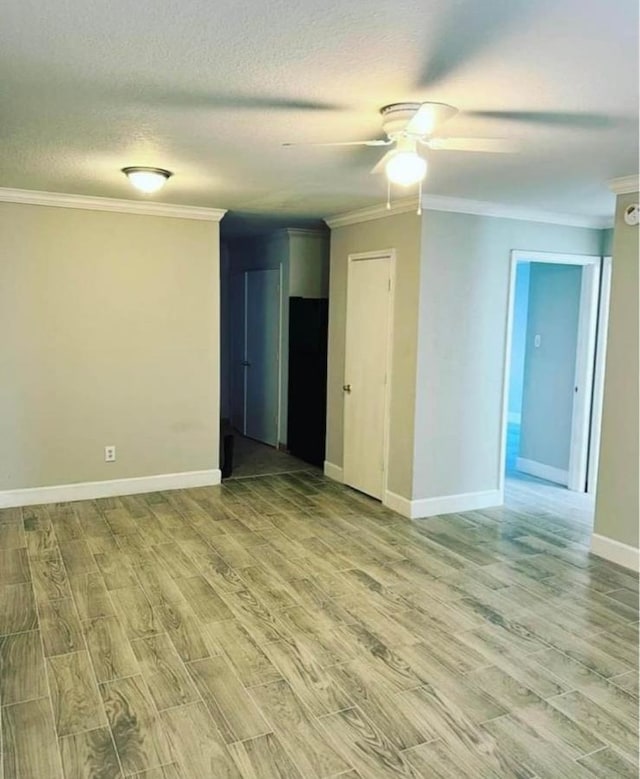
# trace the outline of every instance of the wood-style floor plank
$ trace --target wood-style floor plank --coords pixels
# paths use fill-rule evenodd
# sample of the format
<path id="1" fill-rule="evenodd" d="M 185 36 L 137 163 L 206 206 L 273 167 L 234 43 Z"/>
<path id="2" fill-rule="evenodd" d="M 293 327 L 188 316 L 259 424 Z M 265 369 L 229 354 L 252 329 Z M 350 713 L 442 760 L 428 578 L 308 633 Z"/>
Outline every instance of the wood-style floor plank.
<path id="1" fill-rule="evenodd" d="M 4 778 L 9 779 L 35 778 L 59 779 L 63 776 L 51 710 L 50 702 L 46 697 L 2 707 L 2 734 Z"/>
<path id="2" fill-rule="evenodd" d="M 309 714 L 286 681 L 281 680 L 265 685 L 260 685 L 252 688 L 251 694 L 268 718 L 280 740 L 290 753 L 296 756 L 296 763 L 305 778 L 334 776 L 348 770 L 349 764 L 327 742 L 321 727 Z"/>
<path id="3" fill-rule="evenodd" d="M 271 733 L 249 740 L 235 743 L 229 746 L 231 751 L 244 779 L 305 779 L 283 748 L 275 734 Z"/>
<path id="4" fill-rule="evenodd" d="M 271 728 L 249 694 L 235 674 L 229 661 L 224 656 L 215 656 L 187 664 L 190 674 L 202 698 L 224 739 L 228 743 L 256 737 L 270 732 Z"/>
<path id="5" fill-rule="evenodd" d="M 125 775 L 132 774 L 171 763 L 173 759 L 150 694 L 141 676 L 134 676 L 105 683 L 100 688 L 116 749 Z"/>
<path id="6" fill-rule="evenodd" d="M 590 520 L 578 496 L 537 483 L 507 481 L 508 506 L 409 522 L 370 499 L 310 471 L 228 481 L 219 486 L 0 511 L 0 701 L 4 739 L 0 744 L 1 779 L 131 778 L 178 779 L 301 777 L 308 779 L 456 779 L 624 777 L 635 775 L 638 740 L 638 582 L 629 572 L 589 554 Z"/>
<path id="7" fill-rule="evenodd" d="M 60 737 L 96 728 L 106 724 L 105 713 L 96 683 L 88 653 L 85 650 L 47 658 L 47 669 L 57 733 Z"/>
<path id="8" fill-rule="evenodd" d="M 86 779 L 90 777 L 97 779 L 119 779 L 123 776 L 109 727 L 102 727 L 59 738 L 59 744 L 64 770 L 65 779 Z"/>
<path id="9" fill-rule="evenodd" d="M 118 620 L 114 615 L 87 620 L 82 623 L 82 627 L 95 672 L 98 682 L 105 682 L 139 673 L 139 667 L 131 644 L 126 637 Z"/>
<path id="10" fill-rule="evenodd" d="M 0 586 L 0 635 L 9 634 L 33 630 L 38 627 L 38 619 L 32 585 L 29 582 Z"/>
<path id="11" fill-rule="evenodd" d="M 163 709 L 197 701 L 200 699 L 197 691 L 187 671 L 169 637 L 166 633 L 156 635 L 141 639 L 137 639 L 131 642 L 135 655 L 156 707 L 159 711 Z"/>
<path id="12" fill-rule="evenodd" d="M 38 630 L 0 637 L 0 703 L 4 706 L 33 699 L 44 697 L 48 694 L 44 660 L 40 634 Z"/>
<path id="13" fill-rule="evenodd" d="M 46 656 L 59 655 L 75 652 L 85 648 L 82 630 L 73 598 L 64 598 L 59 600 L 42 602 L 39 607 L 40 622 L 45 654 Z"/>
<path id="14" fill-rule="evenodd" d="M 227 749 L 221 736 L 203 703 L 200 702 L 165 710 L 162 714 L 162 719 L 172 754 L 182 767 L 184 779 L 200 779 L 200 777 L 214 777 L 222 779 L 241 779 L 241 774 Z"/>

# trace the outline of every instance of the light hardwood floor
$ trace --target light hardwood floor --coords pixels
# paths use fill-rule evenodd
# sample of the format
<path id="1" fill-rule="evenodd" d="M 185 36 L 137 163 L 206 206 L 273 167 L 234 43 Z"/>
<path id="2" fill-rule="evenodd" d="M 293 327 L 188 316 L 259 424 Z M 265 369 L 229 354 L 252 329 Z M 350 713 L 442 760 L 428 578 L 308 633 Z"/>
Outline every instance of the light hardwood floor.
<path id="1" fill-rule="evenodd" d="M 635 576 L 588 554 L 589 525 L 544 504 L 537 509 L 518 488 L 511 507 L 410 522 L 313 471 L 228 482 L 221 487 L 0 511 L 0 691 L 4 779 L 45 779 L 135 776 L 146 779 L 213 779 L 440 777 L 448 779 L 638 777 L 638 590 Z"/>

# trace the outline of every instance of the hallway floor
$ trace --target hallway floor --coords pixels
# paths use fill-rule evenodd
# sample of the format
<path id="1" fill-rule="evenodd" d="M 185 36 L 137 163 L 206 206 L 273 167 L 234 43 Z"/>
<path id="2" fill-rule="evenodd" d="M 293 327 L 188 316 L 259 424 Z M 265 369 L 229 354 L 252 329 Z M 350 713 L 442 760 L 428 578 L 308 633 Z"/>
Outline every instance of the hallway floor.
<path id="1" fill-rule="evenodd" d="M 314 468 L 309 464 L 280 450 L 244 436 L 234 430 L 234 447 L 233 472 L 230 478 L 240 478 L 292 472 Z"/>
<path id="2" fill-rule="evenodd" d="M 506 507 L 411 522 L 312 470 L 291 474 L 231 480 L 216 487 L 0 511 L 0 685 L 4 779 L 77 779 L 81 777 L 160 779 L 337 779 L 486 779 L 510 777 L 582 779 L 638 777 L 638 577 L 588 553 L 589 527 L 561 511 L 511 496 Z"/>

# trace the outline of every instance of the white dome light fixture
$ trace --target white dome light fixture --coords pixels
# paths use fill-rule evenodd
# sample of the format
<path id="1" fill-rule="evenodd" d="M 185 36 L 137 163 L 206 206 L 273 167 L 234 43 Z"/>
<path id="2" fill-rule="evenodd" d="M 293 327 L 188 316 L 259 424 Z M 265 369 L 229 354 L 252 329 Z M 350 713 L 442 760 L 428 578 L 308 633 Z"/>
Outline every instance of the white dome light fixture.
<path id="1" fill-rule="evenodd" d="M 136 166 L 122 168 L 122 171 L 127 177 L 132 185 L 140 191 L 146 194 L 151 194 L 159 191 L 173 174 L 169 171 L 161 168 Z"/>
<path id="2" fill-rule="evenodd" d="M 385 170 L 387 177 L 392 183 L 403 186 L 409 186 L 423 181 L 427 172 L 427 161 L 413 150 L 407 151 L 399 151 L 393 155 L 386 165 Z"/>

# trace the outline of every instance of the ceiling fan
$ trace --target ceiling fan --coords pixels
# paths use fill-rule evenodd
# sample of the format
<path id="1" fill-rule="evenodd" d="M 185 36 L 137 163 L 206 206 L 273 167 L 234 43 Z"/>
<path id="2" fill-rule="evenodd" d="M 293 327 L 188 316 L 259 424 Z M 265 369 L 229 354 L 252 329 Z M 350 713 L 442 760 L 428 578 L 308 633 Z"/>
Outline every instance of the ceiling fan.
<path id="1" fill-rule="evenodd" d="M 421 184 L 427 174 L 427 161 L 424 152 L 441 150 L 508 153 L 516 150 L 515 144 L 505 139 L 489 138 L 484 139 L 443 137 L 438 135 L 441 126 L 458 113 L 457 109 L 444 103 L 428 102 L 420 103 L 404 102 L 387 105 L 380 109 L 382 128 L 386 138 L 356 141 L 344 141 L 300 145 L 335 146 L 353 146 L 392 147 L 372 169 L 372 173 L 385 172 L 388 182 L 405 186 Z M 284 146 L 294 146 L 299 144 L 285 142 Z"/>

